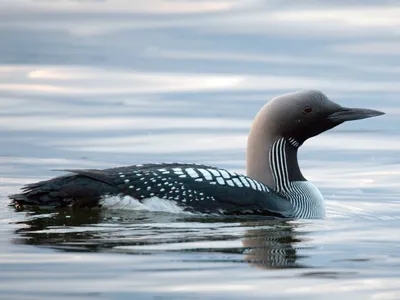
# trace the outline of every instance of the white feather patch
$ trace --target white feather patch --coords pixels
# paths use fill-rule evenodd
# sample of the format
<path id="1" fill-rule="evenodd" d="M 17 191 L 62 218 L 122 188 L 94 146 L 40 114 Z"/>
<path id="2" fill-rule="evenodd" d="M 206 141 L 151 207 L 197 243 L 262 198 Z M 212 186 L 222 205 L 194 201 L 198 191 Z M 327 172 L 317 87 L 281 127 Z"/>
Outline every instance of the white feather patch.
<path id="1" fill-rule="evenodd" d="M 132 197 L 128 196 L 103 196 L 99 203 L 102 207 L 110 209 L 142 210 L 162 212 L 177 213 L 183 213 L 190 214 L 190 212 L 186 212 L 175 201 L 164 199 L 157 197 L 152 197 L 144 199 L 140 202 L 136 199 Z"/>

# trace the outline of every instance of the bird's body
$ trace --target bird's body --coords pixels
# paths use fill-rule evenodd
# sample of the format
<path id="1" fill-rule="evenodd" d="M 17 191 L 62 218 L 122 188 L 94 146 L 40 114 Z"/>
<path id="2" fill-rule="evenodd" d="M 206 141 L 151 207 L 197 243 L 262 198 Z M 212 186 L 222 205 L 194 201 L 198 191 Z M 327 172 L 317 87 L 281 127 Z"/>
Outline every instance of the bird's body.
<path id="1" fill-rule="evenodd" d="M 169 211 L 193 213 L 228 214 L 263 214 L 290 217 L 289 212 L 293 208 L 290 202 L 284 199 L 262 183 L 245 176 L 223 169 L 205 165 L 178 163 L 164 163 L 160 164 L 152 164 L 138 165 L 100 170 L 67 170 L 74 174 L 58 177 L 26 186 L 27 193 L 14 198 L 21 203 L 27 203 L 39 206 L 84 207 L 111 206 L 113 198 L 116 205 L 114 196 L 119 197 L 119 201 L 127 201 L 126 195 L 142 204 L 136 207 L 141 208 L 155 209 L 156 198 L 161 199 L 159 210 L 169 202 Z M 287 215 L 280 215 L 286 210 Z"/>
<path id="2" fill-rule="evenodd" d="M 115 206 L 115 197 L 122 203 L 130 202 L 136 204 L 137 209 L 160 210 L 181 213 L 223 214 L 228 215 L 258 214 L 286 218 L 322 218 L 326 212 L 322 195 L 314 185 L 305 179 L 300 170 L 297 159 L 297 150 L 306 139 L 336 126 L 345 121 L 370 117 L 383 114 L 377 111 L 344 108 L 331 101 L 322 93 L 315 91 L 302 91 L 277 97 L 265 105 L 255 118 L 248 138 L 247 157 L 247 176 L 211 166 L 181 163 L 147 164 L 99 170 L 68 170 L 71 174 L 24 186 L 22 193 L 9 196 L 16 206 L 77 207 Z"/>

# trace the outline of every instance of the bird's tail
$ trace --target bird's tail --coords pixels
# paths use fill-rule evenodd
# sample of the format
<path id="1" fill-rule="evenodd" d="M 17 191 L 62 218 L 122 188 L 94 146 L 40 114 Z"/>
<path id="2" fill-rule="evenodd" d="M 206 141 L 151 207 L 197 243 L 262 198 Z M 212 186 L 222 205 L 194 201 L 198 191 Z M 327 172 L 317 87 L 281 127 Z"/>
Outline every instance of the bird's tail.
<path id="1" fill-rule="evenodd" d="M 79 207 L 92 207 L 98 205 L 101 195 L 106 193 L 115 194 L 115 188 L 104 182 L 81 174 L 72 174 L 30 184 L 26 185 L 21 189 L 21 193 L 10 195 L 11 204 L 18 208 L 31 207 L 66 207 L 70 206 Z"/>

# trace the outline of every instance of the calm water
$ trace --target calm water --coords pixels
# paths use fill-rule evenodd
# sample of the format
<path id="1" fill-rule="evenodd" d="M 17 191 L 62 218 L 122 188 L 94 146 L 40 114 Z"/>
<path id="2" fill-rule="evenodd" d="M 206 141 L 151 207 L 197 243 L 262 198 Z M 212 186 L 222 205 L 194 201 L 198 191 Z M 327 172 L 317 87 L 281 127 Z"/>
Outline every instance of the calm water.
<path id="1" fill-rule="evenodd" d="M 154 0 L 142 1 L 45 1 L 1 0 L 0 8 L 0 299 L 7 299 L 299 299 L 400 299 L 400 199 L 400 132 L 400 42 L 400 6 L 391 1 L 339 1 L 324 1 L 321 7 L 311 1 L 259 1 L 255 0 L 181 1 Z M 176 215 L 119 210 L 18 212 L 8 206 L 7 194 L 16 192 L 24 184 L 58 175 L 52 169 L 73 168 L 100 168 L 146 162 L 183 161 L 211 164 L 244 173 L 246 137 L 252 119 L 262 105 L 274 96 L 302 88 L 320 89 L 342 105 L 375 108 L 388 113 L 382 117 L 346 124 L 307 142 L 300 152 L 300 164 L 306 177 L 318 186 L 326 198 L 328 211 L 326 220 L 306 221 L 271 221 L 252 218 L 189 218 Z"/>

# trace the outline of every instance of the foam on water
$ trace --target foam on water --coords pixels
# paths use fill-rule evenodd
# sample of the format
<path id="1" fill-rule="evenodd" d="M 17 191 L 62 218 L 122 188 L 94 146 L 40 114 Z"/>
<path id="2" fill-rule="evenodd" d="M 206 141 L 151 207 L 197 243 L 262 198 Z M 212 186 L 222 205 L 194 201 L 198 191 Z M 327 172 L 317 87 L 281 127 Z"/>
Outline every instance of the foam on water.
<path id="1" fill-rule="evenodd" d="M 188 212 L 184 212 L 183 208 L 178 205 L 175 201 L 171 200 L 162 199 L 158 197 L 153 197 L 145 199 L 141 201 L 129 196 L 104 196 L 100 201 L 100 205 L 105 208 L 112 209 L 140 210 L 156 212 L 180 213 L 184 213 L 189 214 Z"/>

